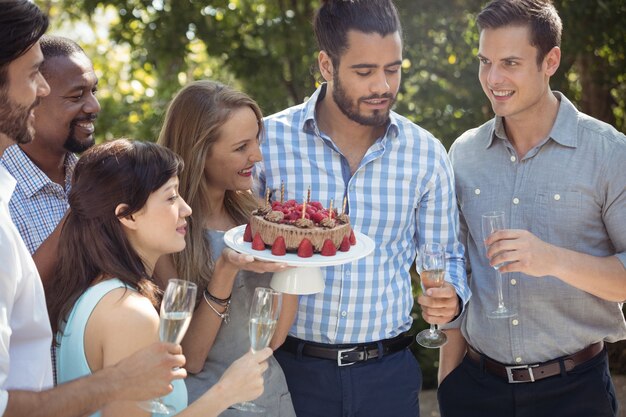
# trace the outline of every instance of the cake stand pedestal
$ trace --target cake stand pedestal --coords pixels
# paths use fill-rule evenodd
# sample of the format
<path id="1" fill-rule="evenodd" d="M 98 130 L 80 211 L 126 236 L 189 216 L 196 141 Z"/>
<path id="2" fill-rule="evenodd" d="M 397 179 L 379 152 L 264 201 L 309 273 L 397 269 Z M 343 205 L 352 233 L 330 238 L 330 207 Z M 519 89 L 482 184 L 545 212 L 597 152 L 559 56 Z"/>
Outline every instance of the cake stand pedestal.
<path id="1" fill-rule="evenodd" d="M 296 294 L 305 295 L 318 293 L 324 290 L 325 285 L 322 270 L 318 267 L 295 267 L 283 271 L 275 272 L 271 280 L 270 285 L 274 290 L 289 294 Z"/>
<path id="2" fill-rule="evenodd" d="M 305 295 L 321 292 L 324 288 L 324 279 L 320 267 L 339 265 L 355 261 L 371 254 L 375 247 L 374 241 L 363 234 L 355 231 L 356 243 L 348 252 L 337 252 L 335 256 L 323 256 L 315 253 L 312 257 L 306 258 L 299 257 L 294 253 L 288 253 L 282 256 L 273 255 L 269 249 L 260 251 L 252 249 L 251 243 L 243 240 L 245 225 L 241 225 L 227 231 L 224 236 L 224 240 L 227 246 L 238 252 L 251 255 L 259 260 L 273 262 L 281 262 L 293 267 L 287 270 L 274 273 L 270 286 L 274 289 L 283 293 Z"/>

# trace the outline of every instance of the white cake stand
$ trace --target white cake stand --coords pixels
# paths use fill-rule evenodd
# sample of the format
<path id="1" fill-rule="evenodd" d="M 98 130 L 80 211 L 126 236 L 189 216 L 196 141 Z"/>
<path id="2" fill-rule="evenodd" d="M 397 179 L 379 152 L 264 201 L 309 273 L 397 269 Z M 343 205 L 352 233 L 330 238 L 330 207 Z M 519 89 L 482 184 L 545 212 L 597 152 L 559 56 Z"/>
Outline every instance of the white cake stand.
<path id="1" fill-rule="evenodd" d="M 273 255 L 269 249 L 260 251 L 252 249 L 251 243 L 243 240 L 245 224 L 226 231 L 224 238 L 226 245 L 238 252 L 251 255 L 256 259 L 264 261 L 285 263 L 294 268 L 274 273 L 270 285 L 274 289 L 283 293 L 304 295 L 321 292 L 324 288 L 323 275 L 319 267 L 340 265 L 354 261 L 369 255 L 375 248 L 374 241 L 363 234 L 355 231 L 356 243 L 348 252 L 337 251 L 335 256 L 323 256 L 315 253 L 312 257 L 306 258 L 298 257 L 296 253 L 288 253 L 282 256 Z"/>

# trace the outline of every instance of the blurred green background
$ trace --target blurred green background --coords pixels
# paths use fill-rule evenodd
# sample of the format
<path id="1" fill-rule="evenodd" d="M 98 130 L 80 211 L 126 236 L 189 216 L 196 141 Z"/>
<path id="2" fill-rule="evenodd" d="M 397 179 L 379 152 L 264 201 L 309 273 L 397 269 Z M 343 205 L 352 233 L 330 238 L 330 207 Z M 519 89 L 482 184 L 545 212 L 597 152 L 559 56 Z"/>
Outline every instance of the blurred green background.
<path id="1" fill-rule="evenodd" d="M 209 78 L 230 84 L 249 93 L 259 104 L 266 115 L 303 101 L 313 92 L 319 79 L 316 66 L 317 52 L 310 21 L 320 0 L 110 0 L 34 0 L 52 19 L 51 33 L 67 36 L 77 41 L 92 59 L 100 80 L 98 97 L 103 107 L 95 128 L 98 141 L 119 137 L 153 140 L 157 137 L 166 105 L 176 91 L 190 80 Z M 492 117 L 491 108 L 480 87 L 477 76 L 478 33 L 474 21 L 476 14 L 486 2 L 481 0 L 395 0 L 403 22 L 404 40 L 403 81 L 396 107 L 397 111 L 429 130 L 448 147 L 460 134 Z M 584 112 L 626 131 L 626 0 L 554 0 L 564 23 L 561 67 L 552 80 L 552 88 L 563 92 Z M 424 368 L 425 387 L 435 387 L 438 351 L 416 348 L 415 352 Z M 611 347 L 613 370 L 626 373 L 626 350 L 623 343 Z M 420 312 L 415 309 L 415 330 L 425 328 Z"/>
<path id="2" fill-rule="evenodd" d="M 193 79 L 210 78 L 234 85 L 250 94 L 261 106 L 265 114 L 270 114 L 302 101 L 313 92 L 317 81 L 316 57 L 317 53 L 310 21 L 320 0 L 110 0 L 35 0 L 52 18 L 52 32 L 73 38 L 81 44 L 93 60 L 100 79 L 99 97 L 103 108 L 97 126 L 98 139 L 126 136 L 151 141 L 157 136 L 166 104 L 181 86 Z M 477 60 L 478 34 L 473 20 L 485 0 L 395 0 L 403 21 L 404 39 L 403 82 L 395 110 L 431 131 L 447 146 L 464 131 L 491 118 L 491 110 L 477 79 Z M 595 1 L 555 0 L 564 24 L 561 67 L 552 80 L 552 87 L 563 92 L 584 111 L 625 131 L 626 89 L 626 0 L 599 0 Z"/>

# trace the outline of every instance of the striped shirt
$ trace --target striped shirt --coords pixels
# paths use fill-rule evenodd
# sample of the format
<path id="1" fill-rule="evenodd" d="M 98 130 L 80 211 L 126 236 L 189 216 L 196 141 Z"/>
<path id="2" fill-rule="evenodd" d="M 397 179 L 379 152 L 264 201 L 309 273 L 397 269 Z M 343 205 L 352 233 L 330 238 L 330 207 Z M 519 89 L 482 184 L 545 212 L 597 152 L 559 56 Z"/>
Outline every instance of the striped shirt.
<path id="1" fill-rule="evenodd" d="M 322 269 L 325 275 L 325 288 L 322 293 L 300 297 L 299 310 L 290 334 L 301 339 L 332 344 L 368 342 L 391 338 L 409 329 L 413 320 L 410 314 L 413 303 L 410 270 L 420 244 L 427 242 L 440 242 L 447 250 L 446 279 L 452 283 L 464 304 L 470 296 L 465 277 L 464 250 L 458 239 L 458 215 L 454 190 L 453 174 L 444 147 L 429 133 L 393 111 L 385 134 L 370 147 L 352 176 L 346 159 L 331 139 L 319 130 L 315 117 L 315 103 L 325 91 L 324 85 L 305 103 L 268 117 L 265 121 L 265 136 L 261 146 L 264 162 L 257 165 L 260 193 L 267 188 L 279 191 L 283 180 L 285 199 L 303 200 L 310 185 L 312 200 L 318 200 L 327 206 L 332 198 L 341 212 L 344 195 L 347 199 L 347 210 L 353 228 L 373 239 L 376 247 L 372 255 L 351 263 Z"/>
<path id="2" fill-rule="evenodd" d="M 10 214 L 30 253 L 34 253 L 45 239 L 51 234 L 69 207 L 68 198 L 73 170 L 78 158 L 72 153 L 68 152 L 65 161 L 65 185 L 62 186 L 54 182 L 38 167 L 30 159 L 18 145 L 12 145 L 5 150 L 0 162 L 17 181 L 17 185 L 9 204 Z"/>

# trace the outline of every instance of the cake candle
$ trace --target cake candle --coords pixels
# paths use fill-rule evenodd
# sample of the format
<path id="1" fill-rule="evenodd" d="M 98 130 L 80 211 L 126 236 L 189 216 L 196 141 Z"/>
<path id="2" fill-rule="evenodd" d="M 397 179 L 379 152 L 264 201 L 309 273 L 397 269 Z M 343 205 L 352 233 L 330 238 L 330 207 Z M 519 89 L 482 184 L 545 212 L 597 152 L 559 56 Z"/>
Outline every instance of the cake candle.
<path id="1" fill-rule="evenodd" d="M 330 201 L 329 210 L 329 218 L 332 219 L 333 217 L 333 200 L 331 197 Z"/>
<path id="2" fill-rule="evenodd" d="M 280 199 L 281 205 L 284 201 L 284 181 L 281 180 L 281 190 Z"/>

